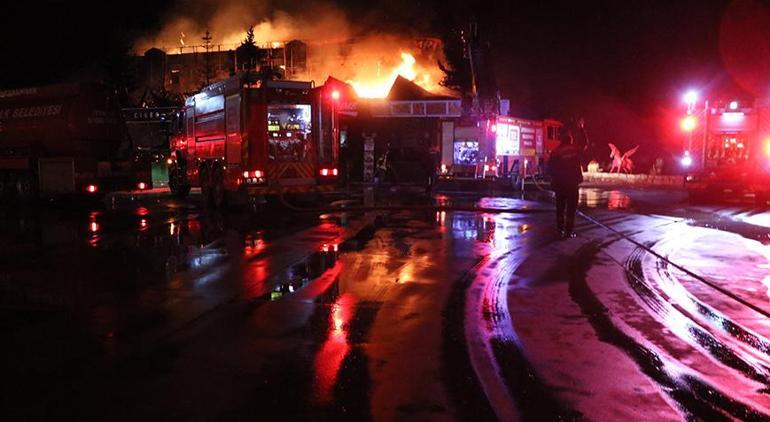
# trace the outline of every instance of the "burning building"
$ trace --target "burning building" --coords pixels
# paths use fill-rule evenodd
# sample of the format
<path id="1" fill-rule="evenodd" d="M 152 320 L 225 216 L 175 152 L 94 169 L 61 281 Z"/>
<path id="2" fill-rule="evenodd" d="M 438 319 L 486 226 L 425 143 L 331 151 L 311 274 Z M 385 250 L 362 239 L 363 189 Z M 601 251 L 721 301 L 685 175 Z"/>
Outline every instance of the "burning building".
<path id="1" fill-rule="evenodd" d="M 327 119 L 319 121 L 322 138 L 331 137 L 340 141 L 342 173 L 350 180 L 364 180 L 373 175 L 374 157 L 386 159 L 392 181 L 423 183 L 445 168 L 445 175 L 462 175 L 460 161 L 477 169 L 498 161 L 497 144 L 489 122 L 507 113 L 506 101 L 500 101 L 491 71 L 481 73 L 479 67 L 492 67 L 491 61 L 483 60 L 480 37 L 475 36 L 466 40 L 475 76 L 473 92 L 480 98 L 485 95 L 491 98 L 472 103 L 440 84 L 446 75 L 439 64 L 445 62 L 442 40 L 434 38 L 402 35 L 403 31 L 378 32 L 355 26 L 338 10 L 324 10 L 320 13 L 305 12 L 292 15 L 247 9 L 239 0 L 232 0 L 221 5 L 212 17 L 194 19 L 182 17 L 170 22 L 161 32 L 139 42 L 146 53 L 138 59 L 143 77 L 154 90 L 191 94 L 213 80 L 222 80 L 237 72 L 252 70 L 264 76 L 326 84 L 334 109 Z M 501 127 L 517 127 L 519 131 L 506 131 L 510 155 L 518 151 L 523 155 L 543 153 L 544 126 L 530 131 L 529 124 L 502 122 Z M 196 24 L 205 21 L 224 43 L 213 46 L 209 32 L 204 36 L 196 32 Z M 514 167 L 505 159 L 491 174 L 507 175 Z M 457 146 L 474 157 L 457 158 Z M 252 56 L 244 58 L 242 54 L 246 44 Z M 246 36 L 235 29 L 250 26 Z M 191 39 L 202 39 L 204 44 L 190 45 Z M 480 174 L 474 169 L 470 174 L 475 178 Z M 513 148 L 520 142 L 527 144 L 520 148 Z M 482 170 L 482 178 L 489 173 Z M 522 135 L 514 139 L 513 133 Z"/>
<path id="2" fill-rule="evenodd" d="M 282 43 L 274 42 L 256 47 L 256 63 L 250 63 L 245 60 L 239 60 L 238 50 L 230 46 L 216 45 L 206 46 L 202 45 L 184 46 L 166 50 L 156 47 L 146 50 L 143 54 L 134 57 L 133 70 L 136 86 L 132 95 L 138 104 L 148 90 L 155 92 L 164 91 L 180 95 L 186 95 L 195 92 L 205 85 L 228 78 L 238 71 L 251 70 L 261 67 L 267 67 L 277 69 L 281 72 L 281 76 L 290 79 L 298 79 L 297 75 L 304 75 L 307 70 L 307 45 L 298 39 Z"/>

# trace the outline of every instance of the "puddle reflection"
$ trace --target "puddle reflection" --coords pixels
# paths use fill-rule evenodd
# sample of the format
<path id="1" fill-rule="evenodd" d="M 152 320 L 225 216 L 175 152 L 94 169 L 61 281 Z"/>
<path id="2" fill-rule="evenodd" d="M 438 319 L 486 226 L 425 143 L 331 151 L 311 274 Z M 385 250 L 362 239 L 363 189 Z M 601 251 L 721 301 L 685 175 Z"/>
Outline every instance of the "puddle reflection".
<path id="1" fill-rule="evenodd" d="M 523 223 L 515 216 L 504 214 L 484 214 L 461 212 L 455 212 L 448 215 L 436 212 L 436 222 L 441 228 L 448 229 L 453 239 L 472 240 L 491 245 L 497 251 L 503 251 L 512 250 L 520 240 L 519 235 L 526 233 L 532 229 L 531 224 Z"/>
<path id="2" fill-rule="evenodd" d="M 631 205 L 631 198 L 623 192 L 615 190 L 610 191 L 594 188 L 580 188 L 580 194 L 579 205 L 580 205 L 590 208 L 605 208 L 613 210 L 628 209 Z"/>

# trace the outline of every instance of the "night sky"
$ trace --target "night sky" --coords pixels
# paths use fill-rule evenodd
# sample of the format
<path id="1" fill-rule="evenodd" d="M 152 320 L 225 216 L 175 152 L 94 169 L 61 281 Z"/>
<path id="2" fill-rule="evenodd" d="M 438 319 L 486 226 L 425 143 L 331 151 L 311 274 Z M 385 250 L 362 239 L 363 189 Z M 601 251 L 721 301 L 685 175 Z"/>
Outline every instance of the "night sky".
<path id="1" fill-rule="evenodd" d="M 747 23 L 761 26 L 770 14 L 766 6 L 750 0 L 724 1 L 660 1 L 534 2 L 490 1 L 478 6 L 456 0 L 358 2 L 347 0 L 334 3 L 365 30 L 411 32 L 429 35 L 461 22 L 468 16 L 476 16 L 485 35 L 492 41 L 498 82 L 504 98 L 511 98 L 512 110 L 518 115 L 535 117 L 554 116 L 564 119 L 585 115 L 590 133 L 601 142 L 612 141 L 624 147 L 645 144 L 669 147 L 677 136 L 666 119 L 672 120 L 682 91 L 692 86 L 722 97 L 764 95 L 755 77 L 748 83 L 735 73 L 755 75 L 765 68 L 746 70 L 745 64 L 770 55 L 758 41 L 770 39 L 759 29 L 745 36 L 753 42 L 741 43 Z M 5 65 L 0 77 L 1 87 L 16 87 L 99 74 L 129 48 L 134 38 L 160 28 L 167 17 L 177 15 L 187 2 L 135 0 L 122 2 L 76 3 L 72 1 L 15 3 L 2 13 L 3 41 L 0 46 Z M 277 7 L 290 11 L 304 7 L 302 2 L 276 2 Z M 724 63 L 744 65 L 737 71 Z M 734 50 L 740 57 L 724 58 Z"/>

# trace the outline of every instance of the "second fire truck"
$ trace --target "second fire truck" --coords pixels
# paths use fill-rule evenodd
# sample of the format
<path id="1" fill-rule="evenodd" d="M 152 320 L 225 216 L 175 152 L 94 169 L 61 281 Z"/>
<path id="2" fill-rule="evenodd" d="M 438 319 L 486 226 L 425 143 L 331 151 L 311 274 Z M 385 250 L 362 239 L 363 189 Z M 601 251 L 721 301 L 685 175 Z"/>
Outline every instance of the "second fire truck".
<path id="1" fill-rule="evenodd" d="M 333 99 L 324 87 L 315 88 L 311 82 L 260 79 L 256 73 L 243 73 L 206 87 L 200 92 L 188 98 L 184 108 L 177 116 L 169 161 L 169 186 L 173 194 L 179 197 L 187 196 L 191 187 L 200 187 L 206 203 L 216 206 L 222 205 L 227 193 L 258 195 L 332 191 L 338 176 L 338 145 L 330 103 Z"/>

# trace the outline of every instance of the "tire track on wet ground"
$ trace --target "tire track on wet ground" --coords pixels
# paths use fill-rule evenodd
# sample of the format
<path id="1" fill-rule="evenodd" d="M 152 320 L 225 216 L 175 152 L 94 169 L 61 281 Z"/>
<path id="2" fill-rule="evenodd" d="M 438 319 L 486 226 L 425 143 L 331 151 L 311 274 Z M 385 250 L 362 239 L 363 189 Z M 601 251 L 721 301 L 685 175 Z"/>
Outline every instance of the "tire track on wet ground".
<path id="1" fill-rule="evenodd" d="M 480 262 L 474 270 L 472 289 L 466 293 L 465 316 L 464 326 L 467 345 L 475 374 L 479 380 L 499 420 L 518 418 L 526 420 L 580 420 L 583 416 L 561 400 L 541 378 L 537 370 L 527 357 L 522 345 L 513 327 L 507 301 L 509 283 L 517 269 L 529 255 L 553 241 L 555 237 L 547 235 L 545 229 L 530 233 L 537 241 L 502 253 L 498 252 Z"/>
<path id="2" fill-rule="evenodd" d="M 690 374 L 679 374 L 653 350 L 637 341 L 613 322 L 608 310 L 592 291 L 587 282 L 588 271 L 602 260 L 599 256 L 602 249 L 618 241 L 616 239 L 604 243 L 590 242 L 579 249 L 572 262 L 569 292 L 574 302 L 578 304 L 582 312 L 586 316 L 601 340 L 619 348 L 632 358 L 643 372 L 658 384 L 667 395 L 677 403 L 688 416 L 708 420 L 728 420 L 732 417 L 748 420 L 770 420 L 769 416 L 757 411 L 742 403 L 731 398 L 714 387 Z"/>

